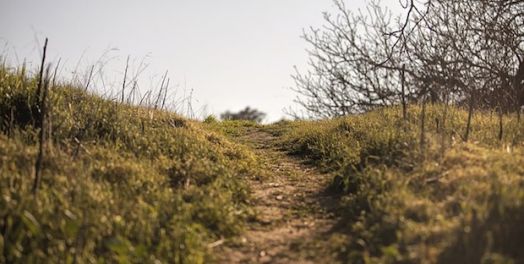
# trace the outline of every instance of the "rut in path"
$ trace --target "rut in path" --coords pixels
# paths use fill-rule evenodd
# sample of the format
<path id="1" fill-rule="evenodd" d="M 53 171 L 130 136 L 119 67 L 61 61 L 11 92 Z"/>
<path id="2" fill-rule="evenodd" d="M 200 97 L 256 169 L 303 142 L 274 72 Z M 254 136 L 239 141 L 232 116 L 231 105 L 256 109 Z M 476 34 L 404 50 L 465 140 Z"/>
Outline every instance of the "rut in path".
<path id="1" fill-rule="evenodd" d="M 272 173 L 271 177 L 258 180 L 250 180 L 249 184 L 252 191 L 252 204 L 257 214 L 256 220 L 251 222 L 240 237 L 214 249 L 220 263 L 335 263 L 335 254 L 329 250 L 330 239 L 334 239 L 333 231 L 335 224 L 340 220 L 329 211 L 336 203 L 336 199 L 325 191 L 331 179 L 330 175 L 323 174 L 313 167 L 304 164 L 302 160 L 288 155 L 273 144 L 276 139 L 271 133 L 253 127 L 243 136 L 239 138 L 241 142 L 252 147 L 255 151 L 266 164 Z"/>

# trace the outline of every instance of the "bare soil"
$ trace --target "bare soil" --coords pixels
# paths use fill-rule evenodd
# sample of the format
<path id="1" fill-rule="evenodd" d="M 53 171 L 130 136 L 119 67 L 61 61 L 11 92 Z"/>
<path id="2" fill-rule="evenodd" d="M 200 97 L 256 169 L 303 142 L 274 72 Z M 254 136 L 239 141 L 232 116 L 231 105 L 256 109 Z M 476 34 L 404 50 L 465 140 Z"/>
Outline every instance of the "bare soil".
<path id="1" fill-rule="evenodd" d="M 249 184 L 252 191 L 252 205 L 256 212 L 256 218 L 251 221 L 242 235 L 215 247 L 214 251 L 219 263 L 336 263 L 336 253 L 330 250 L 329 244 L 344 239 L 343 235 L 335 233 L 335 225 L 341 220 L 331 212 L 336 205 L 336 198 L 326 191 L 332 177 L 307 164 L 299 158 L 289 155 L 275 145 L 277 138 L 270 133 L 261 129 L 251 128 L 237 140 L 253 148 L 270 171 L 271 176 L 249 180 Z"/>

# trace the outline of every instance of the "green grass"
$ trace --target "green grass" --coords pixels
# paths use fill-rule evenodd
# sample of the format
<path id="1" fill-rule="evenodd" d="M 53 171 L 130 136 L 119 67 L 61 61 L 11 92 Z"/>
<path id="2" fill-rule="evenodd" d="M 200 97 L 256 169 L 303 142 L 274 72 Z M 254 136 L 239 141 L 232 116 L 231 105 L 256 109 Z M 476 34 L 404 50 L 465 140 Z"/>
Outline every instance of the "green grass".
<path id="1" fill-rule="evenodd" d="M 214 132 L 200 124 L 167 112 L 121 104 L 92 95 L 70 85 L 59 85 L 50 91 L 50 115 L 52 135 L 49 139 L 48 150 L 45 156 L 42 183 L 36 198 L 31 192 L 37 148 L 37 130 L 33 125 L 38 108 L 34 97 L 36 80 L 22 72 L 2 67 L 0 71 L 0 175 L 0 262 L 5 263 L 67 263 L 116 262 L 153 263 L 158 261 L 168 263 L 203 263 L 213 260 L 206 244 L 240 233 L 245 221 L 252 213 L 246 202 L 249 191 L 243 180 L 257 174 L 259 166 L 255 156 L 245 147 L 232 143 L 219 133 Z"/>
<path id="2" fill-rule="evenodd" d="M 487 112 L 475 113 L 469 143 L 464 143 L 461 138 L 465 130 L 467 112 L 450 106 L 444 130 L 442 126 L 444 106 L 428 106 L 426 120 L 426 148 L 422 151 L 420 147 L 420 108 L 412 106 L 408 122 L 402 121 L 400 108 L 387 108 L 360 115 L 329 120 L 294 122 L 275 126 L 274 131 L 282 137 L 281 145 L 295 155 L 301 155 L 323 169 L 336 174 L 331 188 L 341 193 L 338 213 L 343 216 L 338 232 L 349 234 L 350 239 L 333 243 L 333 249 L 345 262 L 358 263 L 519 263 L 524 261 L 524 229 L 521 224 L 524 220 L 524 123 L 518 124 L 515 116 L 504 116 L 504 132 L 502 142 L 498 138 L 498 118 Z M 437 117 L 440 122 L 438 131 L 436 125 Z"/>
<path id="3" fill-rule="evenodd" d="M 228 120 L 218 121 L 211 116 L 204 120 L 204 124 L 206 128 L 217 132 L 226 136 L 230 138 L 235 139 L 245 134 L 250 129 L 256 128 L 261 129 L 263 126 L 259 124 L 254 121 L 244 120 Z"/>
<path id="4" fill-rule="evenodd" d="M 503 140 L 499 140 L 499 122 L 496 114 L 481 111 L 474 115 L 469 143 L 462 142 L 468 113 L 450 106 L 443 125 L 445 106 L 428 105 L 426 120 L 426 147 L 422 149 L 420 142 L 420 107 L 410 106 L 408 120 L 403 121 L 400 108 L 384 108 L 364 114 L 330 120 L 283 122 L 268 126 L 242 121 L 218 121 L 210 116 L 202 123 L 186 119 L 169 112 L 122 104 L 93 95 L 70 85 L 59 85 L 50 91 L 50 134 L 44 161 L 42 184 L 36 197 L 31 192 L 38 145 L 38 130 L 35 126 L 38 109 L 35 95 L 36 79 L 27 75 L 23 69 L 15 70 L 0 66 L 0 263 L 90 263 L 94 262 L 147 263 L 205 263 L 214 261 L 208 244 L 240 234 L 248 219 L 254 214 L 248 204 L 249 192 L 245 179 L 272 175 L 262 163 L 278 162 L 278 157 L 257 157 L 245 135 L 251 130 L 268 131 L 279 138 L 278 146 L 335 175 L 331 188 L 339 194 L 337 214 L 342 218 L 331 238 L 331 249 L 344 263 L 519 263 L 524 262 L 524 132 L 524 122 L 511 115 L 503 117 Z"/>

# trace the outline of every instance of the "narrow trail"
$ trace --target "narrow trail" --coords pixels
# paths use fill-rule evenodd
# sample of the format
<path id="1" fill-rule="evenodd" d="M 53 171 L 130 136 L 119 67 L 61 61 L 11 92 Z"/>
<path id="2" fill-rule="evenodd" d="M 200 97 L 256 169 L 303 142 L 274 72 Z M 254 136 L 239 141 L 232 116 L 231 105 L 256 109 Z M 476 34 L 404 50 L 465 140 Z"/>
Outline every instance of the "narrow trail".
<path id="1" fill-rule="evenodd" d="M 339 219 L 329 211 L 337 204 L 335 198 L 325 192 L 331 177 L 306 164 L 298 158 L 290 156 L 276 146 L 275 142 L 277 138 L 270 133 L 256 128 L 250 128 L 244 136 L 237 138 L 240 142 L 253 148 L 256 153 L 265 162 L 272 174 L 270 177 L 257 180 L 250 180 L 249 184 L 252 191 L 252 203 L 257 215 L 256 219 L 249 223 L 244 233 L 234 241 L 226 243 L 215 250 L 219 263 L 336 263 L 334 253 L 329 251 L 328 242 L 336 237 L 333 233 L 334 228 Z"/>

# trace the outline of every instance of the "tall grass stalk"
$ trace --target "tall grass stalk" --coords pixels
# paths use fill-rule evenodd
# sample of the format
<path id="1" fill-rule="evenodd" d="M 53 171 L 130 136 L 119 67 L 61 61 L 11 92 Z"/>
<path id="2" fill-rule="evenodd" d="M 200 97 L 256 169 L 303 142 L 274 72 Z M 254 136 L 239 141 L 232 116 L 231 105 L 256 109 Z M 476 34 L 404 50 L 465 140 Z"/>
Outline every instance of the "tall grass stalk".
<path id="1" fill-rule="evenodd" d="M 43 163 L 46 140 L 46 131 L 47 123 L 46 125 L 47 113 L 47 102 L 49 83 L 49 66 L 46 72 L 46 76 L 43 75 L 44 71 L 48 39 L 46 38 L 44 43 L 42 60 L 40 70 L 38 86 L 37 92 L 39 105 L 39 120 L 38 125 L 40 130 L 39 133 L 39 143 L 38 154 L 37 159 L 35 165 L 35 175 L 32 190 L 33 194 L 36 196 L 40 183 L 41 179 Z"/>

